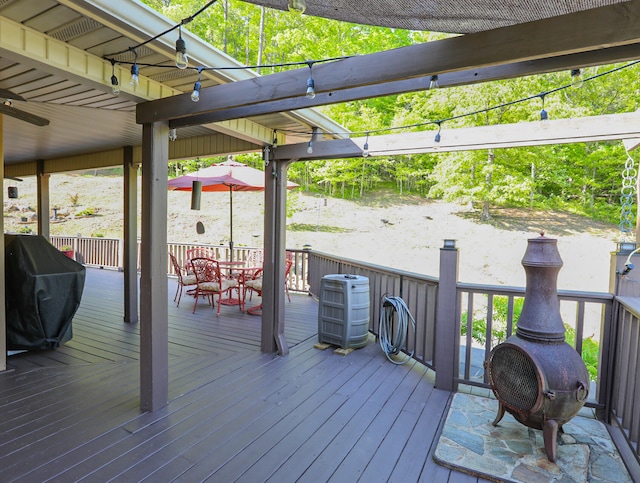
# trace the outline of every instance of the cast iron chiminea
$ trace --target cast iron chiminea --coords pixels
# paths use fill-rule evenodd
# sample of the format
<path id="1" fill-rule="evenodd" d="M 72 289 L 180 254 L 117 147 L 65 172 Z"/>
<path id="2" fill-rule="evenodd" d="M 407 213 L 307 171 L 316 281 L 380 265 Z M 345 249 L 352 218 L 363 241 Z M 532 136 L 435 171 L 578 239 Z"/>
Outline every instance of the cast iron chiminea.
<path id="1" fill-rule="evenodd" d="M 558 430 L 562 431 L 562 426 L 577 414 L 587 400 L 589 376 L 585 365 L 575 349 L 565 342 L 565 330 L 560 313 L 560 307 L 557 291 L 557 275 L 563 264 L 557 249 L 557 240 L 542 236 L 528 240 L 528 246 L 522 261 L 526 274 L 526 288 L 524 304 L 517 326 L 516 333 L 493 349 L 486 364 L 490 385 L 499 402 L 498 414 L 492 425 L 497 426 L 507 410 L 517 421 L 529 427 L 542 430 L 547 458 L 552 462 L 556 462 L 556 442 Z"/>

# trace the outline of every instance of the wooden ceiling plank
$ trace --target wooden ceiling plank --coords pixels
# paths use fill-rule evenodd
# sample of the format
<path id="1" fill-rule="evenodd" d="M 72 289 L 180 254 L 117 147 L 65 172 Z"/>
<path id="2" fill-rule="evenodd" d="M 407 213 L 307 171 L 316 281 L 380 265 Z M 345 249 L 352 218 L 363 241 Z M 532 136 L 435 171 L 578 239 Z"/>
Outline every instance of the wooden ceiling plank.
<path id="1" fill-rule="evenodd" d="M 326 93 L 435 74 L 527 61 L 636 43 L 640 42 L 640 0 L 633 1 L 528 23 L 360 56 L 353 57 L 334 62 L 315 64 L 311 70 L 315 81 L 316 93 Z M 309 69 L 304 68 L 202 89 L 199 104 L 194 108 L 188 93 L 140 104 L 137 109 L 137 123 L 144 123 L 182 118 L 217 110 L 226 109 L 295 97 L 304 97 Z"/>
<path id="2" fill-rule="evenodd" d="M 25 25 L 36 30 L 47 32 L 58 28 L 62 25 L 71 23 L 80 17 L 78 13 L 62 5 L 57 5 L 52 8 L 44 11 L 44 14 L 39 14 L 23 23 Z"/>
<path id="3" fill-rule="evenodd" d="M 0 56 L 8 58 L 25 65 L 33 67 L 89 87 L 106 92 L 110 90 L 106 83 L 111 74 L 111 64 L 106 61 L 77 48 L 5 18 L 0 17 Z M 121 82 L 121 95 L 130 99 L 141 100 L 175 95 L 179 92 L 153 81 L 141 74 L 139 87 L 134 88 L 127 82 Z"/>

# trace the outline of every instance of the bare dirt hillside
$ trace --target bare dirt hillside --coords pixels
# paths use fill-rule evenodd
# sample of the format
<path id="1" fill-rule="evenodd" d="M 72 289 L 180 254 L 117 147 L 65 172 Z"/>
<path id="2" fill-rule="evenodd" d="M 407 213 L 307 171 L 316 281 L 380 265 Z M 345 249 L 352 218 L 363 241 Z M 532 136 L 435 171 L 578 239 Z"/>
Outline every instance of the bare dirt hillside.
<path id="1" fill-rule="evenodd" d="M 439 251 L 444 239 L 455 239 L 460 251 L 460 280 L 465 282 L 525 286 L 525 274 L 520 262 L 526 248 L 528 238 L 538 236 L 540 232 L 558 239 L 558 247 L 565 264 L 558 278 L 559 289 L 608 291 L 610 253 L 614 250 L 618 233 L 615 226 L 598 223 L 572 214 L 518 209 L 494 209 L 491 222 L 481 223 L 477 212 L 467 206 L 413 198 L 385 195 L 358 202 L 313 196 L 298 193 L 291 196 L 293 215 L 288 219 L 287 246 L 295 249 L 309 243 L 313 249 L 419 273 L 437 275 Z M 50 184 L 51 208 L 57 208 L 57 219 L 50 227 L 53 235 L 122 237 L 122 180 L 118 177 L 67 175 L 52 175 Z M 168 192 L 168 240 L 198 243 L 229 243 L 229 195 L 225 193 L 203 193 L 201 211 L 190 211 L 190 193 Z M 263 192 L 236 192 L 233 197 L 234 241 L 236 245 L 262 246 Z M 4 215 L 5 231 L 34 230 L 35 180 L 28 178 L 21 182 L 5 182 L 18 187 L 20 198 L 13 200 L 4 195 Z M 197 235 L 195 227 L 199 220 L 205 225 L 205 234 Z M 81 217 L 82 212 L 94 215 Z"/>

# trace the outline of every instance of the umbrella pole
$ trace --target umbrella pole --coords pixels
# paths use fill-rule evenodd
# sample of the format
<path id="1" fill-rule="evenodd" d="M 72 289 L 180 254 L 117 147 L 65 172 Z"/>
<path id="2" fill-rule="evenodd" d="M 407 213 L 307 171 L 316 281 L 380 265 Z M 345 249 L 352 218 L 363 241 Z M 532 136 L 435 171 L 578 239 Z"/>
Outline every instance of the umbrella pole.
<path id="1" fill-rule="evenodd" d="M 233 194 L 233 190 L 232 186 L 229 186 L 230 200 L 230 240 L 229 244 L 230 250 L 230 261 L 232 262 L 234 261 L 233 234 L 233 197 L 232 192 Z"/>

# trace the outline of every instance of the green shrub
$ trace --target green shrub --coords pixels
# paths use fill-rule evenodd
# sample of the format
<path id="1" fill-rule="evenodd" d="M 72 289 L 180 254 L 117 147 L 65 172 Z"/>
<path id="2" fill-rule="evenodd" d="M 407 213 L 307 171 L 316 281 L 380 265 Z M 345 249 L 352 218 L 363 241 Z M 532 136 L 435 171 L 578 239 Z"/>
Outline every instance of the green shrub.
<path id="1" fill-rule="evenodd" d="M 89 207 L 85 209 L 78 212 L 75 216 L 91 216 L 96 214 L 96 212 L 95 208 Z"/>

